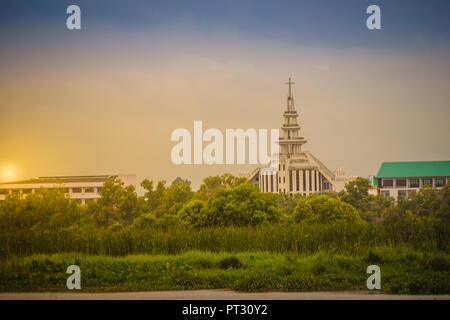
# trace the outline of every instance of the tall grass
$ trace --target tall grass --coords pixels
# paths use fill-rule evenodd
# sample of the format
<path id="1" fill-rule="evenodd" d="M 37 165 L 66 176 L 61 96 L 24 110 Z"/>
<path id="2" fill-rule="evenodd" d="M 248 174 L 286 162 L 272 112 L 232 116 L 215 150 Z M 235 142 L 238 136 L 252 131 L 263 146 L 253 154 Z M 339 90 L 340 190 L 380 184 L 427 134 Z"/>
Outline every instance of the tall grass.
<path id="1" fill-rule="evenodd" d="M 300 291 L 311 290 L 365 290 L 367 277 L 366 267 L 375 262 L 382 270 L 382 291 L 394 293 L 450 293 L 450 254 L 438 252 L 413 252 L 407 249 L 381 247 L 361 254 L 350 256 L 345 254 L 320 252 L 310 255 L 283 254 L 264 252 L 215 253 L 200 251 L 192 251 L 176 255 L 130 255 L 123 257 L 116 257 L 101 255 L 87 255 L 75 253 L 63 253 L 50 255 L 42 254 L 23 257 L 12 257 L 0 262 L 0 291 L 66 291 L 67 266 L 74 264 L 80 266 L 82 273 L 82 290 L 95 292 L 104 291 L 125 291 L 228 288 L 245 291 L 286 290 Z"/>
<path id="2" fill-rule="evenodd" d="M 128 228 L 114 232 L 103 229 L 95 229 L 79 231 L 75 229 L 52 231 L 24 230 L 4 232 L 0 234 L 0 257 L 17 256 L 25 256 L 33 254 L 47 254 L 73 252 L 118 256 L 133 254 L 177 254 L 193 250 L 216 252 L 230 252 L 263 251 L 278 253 L 294 252 L 300 254 L 311 254 L 321 251 L 355 253 L 375 247 L 402 247 L 424 251 L 449 251 L 450 228 L 448 224 L 422 221 L 411 223 L 400 223 L 389 225 L 356 225 L 346 224 L 324 225 L 298 225 L 268 224 L 255 227 L 227 227 L 205 228 L 198 230 L 183 227 L 134 229 Z"/>

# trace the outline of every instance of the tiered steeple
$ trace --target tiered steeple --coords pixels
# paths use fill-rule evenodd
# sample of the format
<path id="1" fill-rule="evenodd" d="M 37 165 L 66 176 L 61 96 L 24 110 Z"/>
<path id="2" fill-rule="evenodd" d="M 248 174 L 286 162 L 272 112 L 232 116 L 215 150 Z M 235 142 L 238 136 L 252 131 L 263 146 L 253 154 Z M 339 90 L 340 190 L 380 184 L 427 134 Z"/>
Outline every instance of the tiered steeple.
<path id="1" fill-rule="evenodd" d="M 292 90 L 291 86 L 296 83 L 291 81 L 291 77 L 286 84 L 288 84 L 289 90 L 289 94 L 287 98 L 287 107 L 283 115 L 284 119 L 284 123 L 281 129 L 279 141 L 280 147 L 280 155 L 289 155 L 287 156 L 299 155 L 301 152 L 301 146 L 307 142 L 304 138 L 299 136 L 300 127 L 297 121 L 298 115 L 294 105 L 294 99 L 292 95 Z"/>

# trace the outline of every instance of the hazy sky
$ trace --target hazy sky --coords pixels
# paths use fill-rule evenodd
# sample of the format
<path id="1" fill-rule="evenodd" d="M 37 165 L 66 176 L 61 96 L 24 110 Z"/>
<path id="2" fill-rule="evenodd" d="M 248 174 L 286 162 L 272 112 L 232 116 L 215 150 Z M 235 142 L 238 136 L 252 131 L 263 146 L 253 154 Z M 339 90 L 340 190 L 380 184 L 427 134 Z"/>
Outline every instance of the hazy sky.
<path id="1" fill-rule="evenodd" d="M 376 173 L 382 161 L 450 160 L 450 1 L 224 1 L 19 1 L 6 0 L 0 3 L 0 181 L 51 175 L 136 173 L 139 181 L 145 178 L 170 181 L 179 176 L 189 179 L 196 188 L 204 177 L 227 172 L 236 174 L 250 171 L 253 166 L 173 165 L 169 154 L 175 143 L 170 141 L 171 132 L 179 127 L 193 131 L 193 120 L 202 120 L 204 129 L 249 128 L 277 128 L 281 126 L 287 92 L 286 81 L 289 76 L 296 82 L 293 91 L 304 137 L 309 141 L 303 148 L 310 151 L 330 168 L 344 167 L 347 174 L 365 176 Z M 71 3 L 81 6 L 82 31 L 66 30 L 66 9 Z M 381 7 L 382 30 L 371 31 L 366 28 L 366 7 L 375 3 Z"/>

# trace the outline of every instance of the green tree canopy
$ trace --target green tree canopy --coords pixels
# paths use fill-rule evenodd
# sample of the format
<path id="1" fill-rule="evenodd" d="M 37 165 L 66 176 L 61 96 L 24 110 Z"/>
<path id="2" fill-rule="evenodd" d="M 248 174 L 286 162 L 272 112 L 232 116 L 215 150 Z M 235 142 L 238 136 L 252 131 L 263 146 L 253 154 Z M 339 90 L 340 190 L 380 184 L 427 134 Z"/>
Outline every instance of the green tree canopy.
<path id="1" fill-rule="evenodd" d="M 190 201 L 180 212 L 180 217 L 198 226 L 204 225 L 215 226 L 225 226 L 234 225 L 238 226 L 249 225 L 256 225 L 265 221 L 278 221 L 280 217 L 280 212 L 278 208 L 278 200 L 276 194 L 266 193 L 261 193 L 260 189 L 248 183 L 243 183 L 231 188 L 221 188 L 208 199 L 206 203 L 199 200 Z"/>
<path id="2" fill-rule="evenodd" d="M 362 223 L 363 220 L 361 219 L 357 210 L 349 204 L 339 200 L 323 195 L 312 195 L 305 198 L 301 198 L 298 202 L 294 212 L 294 220 L 298 222 L 313 223 L 324 223 L 343 222 Z"/>
<path id="3" fill-rule="evenodd" d="M 197 193 L 196 197 L 202 200 L 206 200 L 221 188 L 231 188 L 248 181 L 244 178 L 237 177 L 230 174 L 222 174 L 224 175 L 211 176 L 204 179 Z"/>

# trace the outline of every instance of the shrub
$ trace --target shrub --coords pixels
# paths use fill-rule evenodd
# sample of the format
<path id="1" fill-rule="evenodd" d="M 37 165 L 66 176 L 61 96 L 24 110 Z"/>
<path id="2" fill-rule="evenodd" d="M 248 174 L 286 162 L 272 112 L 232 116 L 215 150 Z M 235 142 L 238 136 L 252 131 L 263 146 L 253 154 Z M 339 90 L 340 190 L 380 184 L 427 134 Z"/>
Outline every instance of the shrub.
<path id="1" fill-rule="evenodd" d="M 382 256 L 378 253 L 371 250 L 370 249 L 365 259 L 366 262 L 369 263 L 381 263 L 383 260 Z"/>
<path id="2" fill-rule="evenodd" d="M 198 227 L 204 226 L 206 223 L 206 216 L 203 210 L 205 206 L 203 201 L 193 199 L 189 202 L 183 206 L 183 208 L 179 211 L 178 215 L 180 218 L 182 220 L 193 226 Z"/>
<path id="3" fill-rule="evenodd" d="M 450 262 L 447 256 L 441 254 L 437 254 L 433 256 L 430 259 L 428 263 L 433 270 L 438 271 L 450 271 Z"/>
<path id="4" fill-rule="evenodd" d="M 233 256 L 234 257 L 225 258 L 221 260 L 220 259 L 219 265 L 221 269 L 227 269 L 229 268 L 238 269 L 242 267 L 242 263 L 240 262 L 238 258 Z"/>
<path id="5" fill-rule="evenodd" d="M 278 200 L 277 195 L 269 193 L 262 193 L 259 188 L 254 186 L 249 183 L 243 183 L 235 187 L 227 189 L 221 189 L 208 199 L 207 205 L 204 209 L 206 224 L 210 226 L 227 226 L 234 225 L 236 226 L 257 225 L 265 221 L 275 222 L 280 220 L 280 212 L 278 208 Z"/>
<path id="6" fill-rule="evenodd" d="M 152 214 L 150 213 L 146 213 L 148 214 L 143 214 L 136 219 L 135 220 L 133 223 L 134 228 L 135 227 L 142 228 L 146 228 L 151 227 L 156 225 L 157 221 L 156 217 Z"/>
<path id="7" fill-rule="evenodd" d="M 323 195 L 311 195 L 306 198 L 302 198 L 298 202 L 294 212 L 294 219 L 298 222 L 303 221 L 307 223 L 324 223 L 343 222 L 362 223 L 363 221 L 354 207 L 342 201 Z"/>

